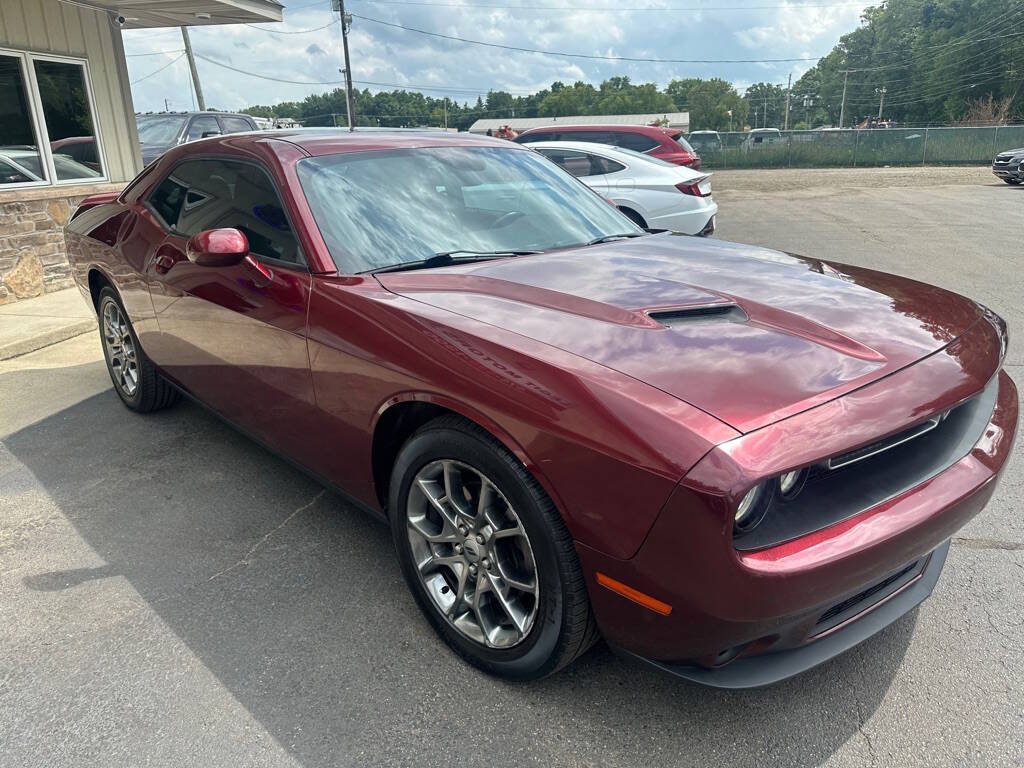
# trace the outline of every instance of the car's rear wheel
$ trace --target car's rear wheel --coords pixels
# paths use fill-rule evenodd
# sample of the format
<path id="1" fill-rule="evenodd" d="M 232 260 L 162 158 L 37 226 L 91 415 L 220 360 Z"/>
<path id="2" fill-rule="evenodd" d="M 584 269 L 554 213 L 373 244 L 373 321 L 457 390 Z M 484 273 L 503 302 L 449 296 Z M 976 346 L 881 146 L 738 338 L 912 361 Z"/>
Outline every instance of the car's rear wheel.
<path id="1" fill-rule="evenodd" d="M 389 515 L 403 574 L 423 613 L 443 639 L 464 659 L 490 673 L 512 679 L 534 679 L 553 673 L 586 651 L 598 639 L 584 581 L 571 537 L 550 500 L 520 462 L 486 432 L 455 416 L 438 418 L 423 427 L 402 447 L 393 470 L 389 499 Z"/>
<path id="2" fill-rule="evenodd" d="M 107 368 L 117 393 L 126 406 L 138 412 L 149 412 L 170 406 L 177 401 L 179 394 L 157 371 L 142 349 L 129 319 L 117 295 L 112 288 L 106 287 L 100 293 L 97 303 L 100 334 Z"/>

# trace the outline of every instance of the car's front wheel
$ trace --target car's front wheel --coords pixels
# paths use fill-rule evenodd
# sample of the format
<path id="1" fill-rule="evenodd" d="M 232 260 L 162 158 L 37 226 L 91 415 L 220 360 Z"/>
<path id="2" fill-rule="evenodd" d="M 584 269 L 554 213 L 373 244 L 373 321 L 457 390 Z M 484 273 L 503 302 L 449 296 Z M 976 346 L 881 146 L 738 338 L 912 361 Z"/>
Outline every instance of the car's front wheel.
<path id="1" fill-rule="evenodd" d="M 518 460 L 486 432 L 457 417 L 442 417 L 424 426 L 402 447 L 393 472 L 389 498 L 389 515 L 403 574 L 423 613 L 443 639 L 466 660 L 489 673 L 512 679 L 534 679 L 553 673 L 586 651 L 598 639 L 582 574 L 570 534 L 546 494 Z"/>
<path id="2" fill-rule="evenodd" d="M 107 369 L 117 393 L 126 406 L 138 412 L 149 412 L 170 406 L 179 399 L 179 392 L 162 377 L 142 350 L 130 321 L 117 295 L 112 288 L 106 287 L 100 293 L 97 303 L 99 327 Z"/>
<path id="3" fill-rule="evenodd" d="M 1022 181 L 1018 179 L 1005 178 L 1003 179 L 1007 184 L 1014 185 L 1019 185 L 1023 182 Z"/>

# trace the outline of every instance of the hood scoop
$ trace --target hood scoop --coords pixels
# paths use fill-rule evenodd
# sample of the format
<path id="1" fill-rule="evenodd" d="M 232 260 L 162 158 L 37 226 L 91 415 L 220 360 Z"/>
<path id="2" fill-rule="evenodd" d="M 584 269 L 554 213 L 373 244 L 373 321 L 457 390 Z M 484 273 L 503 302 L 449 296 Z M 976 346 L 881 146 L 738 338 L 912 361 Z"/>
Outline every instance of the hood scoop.
<path id="1" fill-rule="evenodd" d="M 708 322 L 722 322 L 745 323 L 750 319 L 745 311 L 736 304 L 728 303 L 648 311 L 648 316 L 662 325 L 669 328 Z"/>

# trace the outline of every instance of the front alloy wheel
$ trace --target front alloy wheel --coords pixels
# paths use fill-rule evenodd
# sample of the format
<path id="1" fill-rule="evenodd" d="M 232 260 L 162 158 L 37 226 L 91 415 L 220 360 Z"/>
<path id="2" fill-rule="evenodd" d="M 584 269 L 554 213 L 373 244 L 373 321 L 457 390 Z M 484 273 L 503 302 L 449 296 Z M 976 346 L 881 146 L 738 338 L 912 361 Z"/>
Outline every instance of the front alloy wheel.
<path id="1" fill-rule="evenodd" d="M 475 425 L 453 414 L 439 417 L 422 426 L 401 448 L 393 466 L 388 495 L 388 514 L 403 575 L 427 621 L 456 653 L 484 671 L 510 679 L 536 679 L 553 673 L 584 653 L 598 637 L 575 545 L 558 510 L 524 465 L 495 438 Z"/>
<path id="2" fill-rule="evenodd" d="M 407 501 L 407 523 L 409 542 L 426 592 L 438 610 L 452 626 L 469 639 L 490 648 L 507 648 L 519 644 L 532 629 L 537 614 L 539 586 L 535 561 L 529 539 L 513 507 L 490 479 L 472 466 L 453 460 L 438 460 L 430 463 L 417 473 Z"/>

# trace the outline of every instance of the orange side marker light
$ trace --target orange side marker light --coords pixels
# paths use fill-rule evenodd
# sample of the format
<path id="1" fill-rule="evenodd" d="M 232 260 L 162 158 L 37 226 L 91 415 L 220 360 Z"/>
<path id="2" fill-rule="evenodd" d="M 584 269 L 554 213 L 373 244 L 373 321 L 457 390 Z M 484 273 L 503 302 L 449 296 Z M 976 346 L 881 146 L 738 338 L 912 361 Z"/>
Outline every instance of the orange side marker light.
<path id="1" fill-rule="evenodd" d="M 661 615 L 667 616 L 672 612 L 672 606 L 635 589 L 598 571 L 596 575 L 598 584 L 632 601 Z"/>

